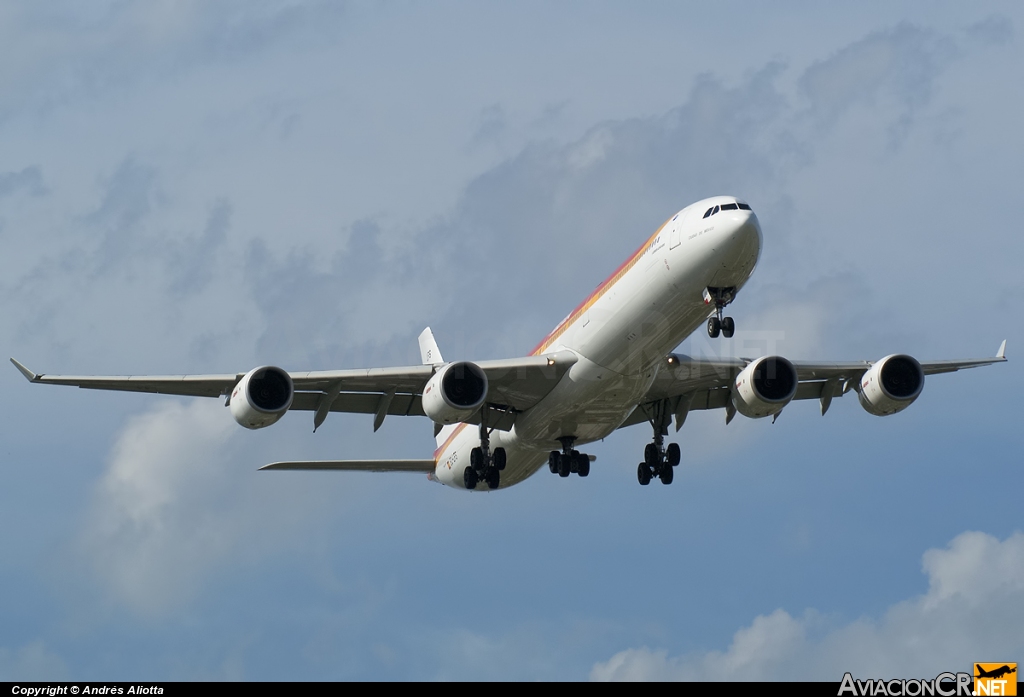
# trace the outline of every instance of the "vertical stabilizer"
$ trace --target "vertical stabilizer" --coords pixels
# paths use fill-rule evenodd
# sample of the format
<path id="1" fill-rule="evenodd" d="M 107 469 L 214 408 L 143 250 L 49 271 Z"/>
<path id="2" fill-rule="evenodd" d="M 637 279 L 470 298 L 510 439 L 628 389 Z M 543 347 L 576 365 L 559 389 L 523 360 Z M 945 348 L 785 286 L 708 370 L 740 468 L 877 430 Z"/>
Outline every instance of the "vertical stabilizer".
<path id="1" fill-rule="evenodd" d="M 419 346 L 421 355 L 421 360 L 424 365 L 432 365 L 444 362 L 431 330 L 428 326 L 418 337 Z"/>
<path id="2" fill-rule="evenodd" d="M 426 327 L 418 338 L 419 345 L 421 356 L 421 360 L 424 365 L 435 365 L 444 363 L 442 356 L 435 339 L 430 328 Z M 434 424 L 434 431 L 435 439 L 438 447 L 442 446 L 458 425 L 457 424 L 442 426 L 439 424 Z"/>

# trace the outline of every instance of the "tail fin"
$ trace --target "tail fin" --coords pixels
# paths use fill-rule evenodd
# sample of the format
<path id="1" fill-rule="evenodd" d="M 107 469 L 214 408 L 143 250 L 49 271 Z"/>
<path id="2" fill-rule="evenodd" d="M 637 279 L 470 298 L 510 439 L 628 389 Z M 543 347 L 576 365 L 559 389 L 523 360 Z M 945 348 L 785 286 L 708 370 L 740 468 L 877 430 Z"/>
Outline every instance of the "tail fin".
<path id="1" fill-rule="evenodd" d="M 418 338 L 419 345 L 421 356 L 421 360 L 424 365 L 434 365 L 444 363 L 442 356 L 435 339 L 430 328 L 426 327 Z M 438 447 L 442 446 L 447 439 L 454 431 L 457 425 L 448 425 L 443 427 L 439 424 L 435 424 L 434 429 L 434 435 Z"/>
<path id="2" fill-rule="evenodd" d="M 442 363 L 444 362 L 443 358 L 432 333 L 431 329 L 428 327 L 423 330 L 418 339 L 421 356 L 421 360 L 424 365 L 430 365 Z"/>

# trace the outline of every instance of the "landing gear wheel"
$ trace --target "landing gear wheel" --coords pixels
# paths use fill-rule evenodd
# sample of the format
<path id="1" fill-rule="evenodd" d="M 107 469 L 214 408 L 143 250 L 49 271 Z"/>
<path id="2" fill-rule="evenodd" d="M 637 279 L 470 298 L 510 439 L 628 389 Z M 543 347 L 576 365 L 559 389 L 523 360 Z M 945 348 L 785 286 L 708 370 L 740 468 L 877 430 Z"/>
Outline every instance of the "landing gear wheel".
<path id="1" fill-rule="evenodd" d="M 671 467 L 675 467 L 679 464 L 681 457 L 681 453 L 679 445 L 675 443 L 671 443 L 667 448 L 666 455 L 667 464 Z"/>
<path id="2" fill-rule="evenodd" d="M 570 454 L 569 460 L 570 466 L 569 468 L 571 473 L 578 473 L 579 469 L 579 465 L 581 460 L 581 456 L 580 452 L 576 450 L 572 450 Z"/>
<path id="3" fill-rule="evenodd" d="M 498 471 L 502 471 L 506 468 L 507 457 L 505 449 L 501 447 L 494 449 L 493 458 L 494 465 Z"/>
<path id="4" fill-rule="evenodd" d="M 482 449 L 478 447 L 471 449 L 470 464 L 471 468 L 476 471 L 482 470 L 484 466 L 484 462 Z"/>
<path id="5" fill-rule="evenodd" d="M 721 323 L 721 328 L 722 334 L 725 338 L 729 338 L 733 337 L 735 330 L 735 323 L 733 317 L 725 317 Z"/>
<path id="6" fill-rule="evenodd" d="M 490 467 L 486 473 L 485 480 L 488 486 L 491 490 L 495 490 L 499 488 L 500 480 L 500 471 L 495 467 Z"/>
<path id="7" fill-rule="evenodd" d="M 662 469 L 660 473 L 660 477 L 662 484 L 667 485 L 671 484 L 673 480 L 674 476 L 674 469 L 666 464 Z"/>
<path id="8" fill-rule="evenodd" d="M 661 457 L 658 446 L 654 443 L 649 443 L 645 448 L 644 459 L 645 463 L 649 469 L 653 471 L 660 465 Z"/>
<path id="9" fill-rule="evenodd" d="M 478 481 L 478 477 L 476 471 L 470 467 L 467 467 L 464 471 L 464 485 L 466 489 L 471 490 L 475 489 Z"/>
<path id="10" fill-rule="evenodd" d="M 708 320 L 707 327 L 707 332 L 711 338 L 716 338 L 720 335 L 722 328 L 722 323 L 718 317 L 712 317 Z"/>
<path id="11" fill-rule="evenodd" d="M 590 472 L 590 460 L 587 455 L 583 455 L 579 463 L 577 468 L 577 472 L 580 477 L 587 477 Z"/>
<path id="12" fill-rule="evenodd" d="M 553 474 L 559 474 L 561 454 L 557 451 L 551 451 L 549 455 L 549 459 L 548 463 L 549 467 L 549 471 Z"/>
<path id="13" fill-rule="evenodd" d="M 571 457 L 567 457 L 563 455 L 559 459 L 559 467 L 558 472 L 559 476 L 563 478 L 568 477 L 571 473 Z"/>
<path id="14" fill-rule="evenodd" d="M 645 486 L 649 484 L 651 479 L 651 471 L 646 463 L 640 463 L 638 466 L 637 474 L 640 485 Z"/>

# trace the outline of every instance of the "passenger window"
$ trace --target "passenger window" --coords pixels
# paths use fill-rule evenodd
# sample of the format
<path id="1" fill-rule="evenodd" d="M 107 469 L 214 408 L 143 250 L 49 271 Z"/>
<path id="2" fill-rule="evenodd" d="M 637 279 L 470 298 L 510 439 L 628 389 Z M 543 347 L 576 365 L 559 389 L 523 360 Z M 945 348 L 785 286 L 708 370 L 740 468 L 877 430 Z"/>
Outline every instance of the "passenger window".
<path id="1" fill-rule="evenodd" d="M 738 208 L 737 204 L 733 203 L 729 204 L 723 204 L 721 207 L 722 210 L 735 210 Z"/>

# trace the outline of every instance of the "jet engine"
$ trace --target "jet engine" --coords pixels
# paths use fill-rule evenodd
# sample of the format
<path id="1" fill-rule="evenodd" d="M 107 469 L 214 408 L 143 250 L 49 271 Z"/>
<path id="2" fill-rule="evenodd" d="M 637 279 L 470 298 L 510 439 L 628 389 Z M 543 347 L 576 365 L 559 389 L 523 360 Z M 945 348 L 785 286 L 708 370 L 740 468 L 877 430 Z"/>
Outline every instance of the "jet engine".
<path id="1" fill-rule="evenodd" d="M 916 400 L 923 388 L 924 374 L 919 362 L 909 355 L 890 355 L 875 363 L 861 378 L 858 392 L 861 405 L 868 412 L 877 416 L 890 415 L 903 410 Z"/>
<path id="2" fill-rule="evenodd" d="M 757 359 L 744 368 L 736 377 L 731 397 L 734 406 L 739 413 L 749 418 L 760 418 L 777 414 L 795 397 L 798 382 L 796 370 L 788 360 L 779 356 L 768 356 Z"/>
<path id="3" fill-rule="evenodd" d="M 445 365 L 432 376 L 425 386 L 422 398 L 423 411 L 436 423 L 446 425 L 460 422 L 466 420 L 483 404 L 488 391 L 488 380 L 482 369 L 470 362 L 458 362 Z"/>
<path id="4" fill-rule="evenodd" d="M 287 372 L 277 367 L 263 366 L 251 370 L 235 386 L 230 397 L 230 409 L 233 416 L 239 424 L 249 429 L 260 429 L 271 425 L 278 421 L 291 406 L 294 393 L 294 386 L 291 378 Z"/>

